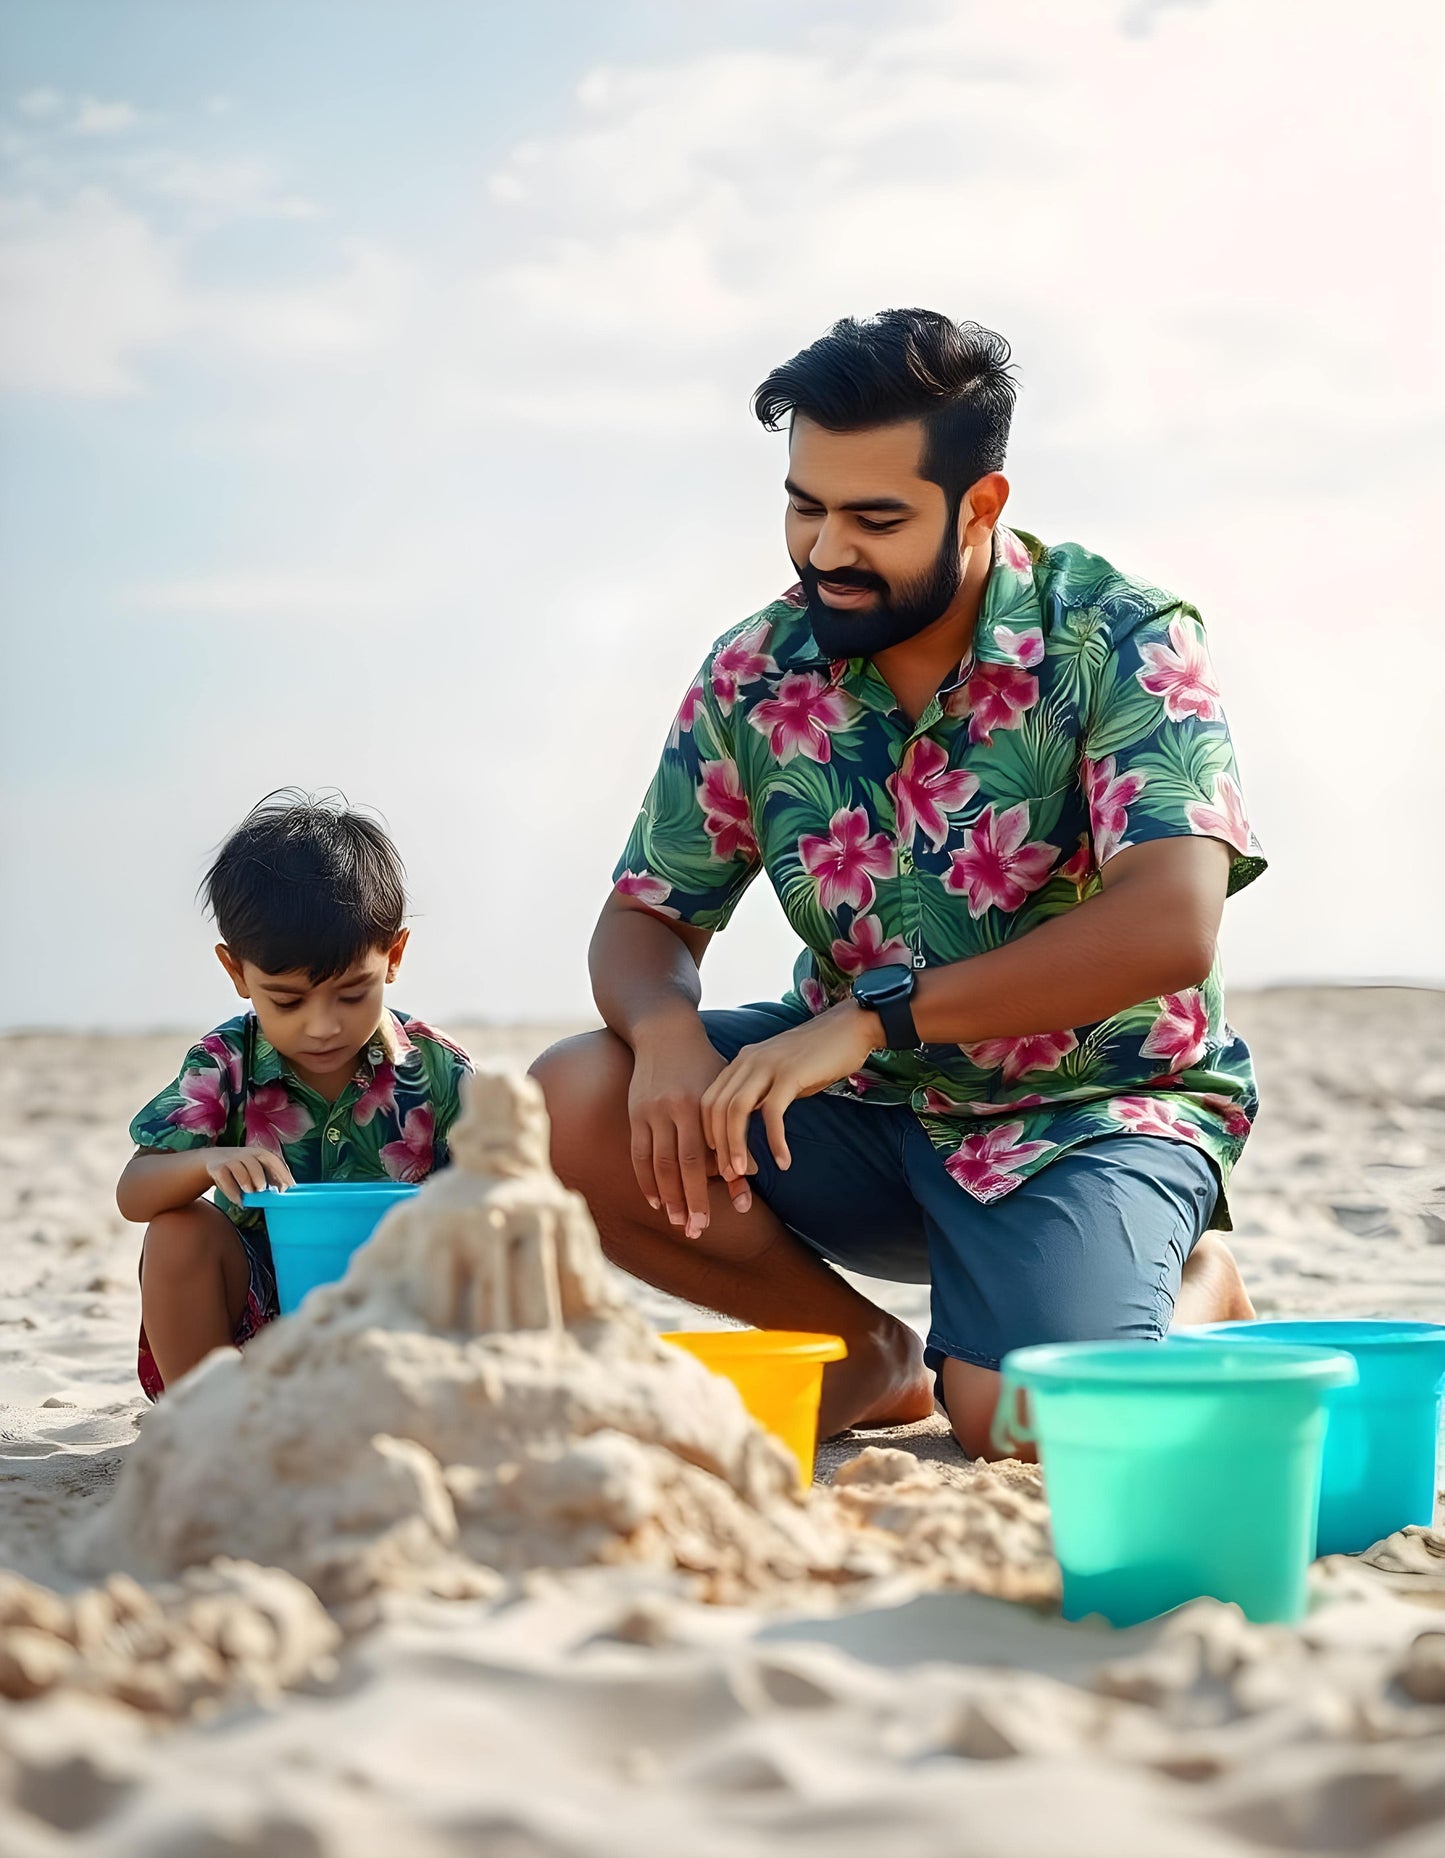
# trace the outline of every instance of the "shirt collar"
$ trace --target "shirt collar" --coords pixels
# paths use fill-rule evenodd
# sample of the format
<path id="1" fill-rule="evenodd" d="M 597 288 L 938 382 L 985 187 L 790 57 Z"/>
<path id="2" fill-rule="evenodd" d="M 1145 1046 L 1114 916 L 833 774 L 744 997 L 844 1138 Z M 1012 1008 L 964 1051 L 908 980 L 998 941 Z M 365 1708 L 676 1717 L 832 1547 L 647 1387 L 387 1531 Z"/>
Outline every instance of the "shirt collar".
<path id="1" fill-rule="evenodd" d="M 421 1062 L 421 1051 L 408 1036 L 403 1018 L 388 1008 L 376 1034 L 359 1055 L 353 1081 L 363 1086 L 368 1085 L 382 1064 L 390 1063 L 399 1070 L 416 1068 Z M 289 1069 L 284 1059 L 262 1031 L 259 1019 L 252 1013 L 252 1057 L 249 1082 L 261 1086 L 288 1078 L 296 1084 L 303 1083 Z"/>

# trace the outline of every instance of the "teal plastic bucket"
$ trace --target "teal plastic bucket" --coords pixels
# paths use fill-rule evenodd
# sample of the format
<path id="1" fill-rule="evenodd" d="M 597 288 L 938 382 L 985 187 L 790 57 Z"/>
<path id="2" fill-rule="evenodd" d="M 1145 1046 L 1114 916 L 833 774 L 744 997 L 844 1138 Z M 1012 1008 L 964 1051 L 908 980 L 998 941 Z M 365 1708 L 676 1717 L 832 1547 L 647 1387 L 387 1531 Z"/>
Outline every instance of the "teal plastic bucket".
<path id="1" fill-rule="evenodd" d="M 353 1182 L 301 1183 L 286 1189 L 245 1193 L 244 1205 L 264 1211 L 282 1314 L 292 1313 L 312 1287 L 340 1279 L 347 1270 L 352 1254 L 369 1238 L 387 1211 L 420 1192 L 418 1187 L 398 1182 Z"/>
<path id="2" fill-rule="evenodd" d="M 1161 1343 L 1070 1343 L 1026 1348 L 1007 1354 L 995 1441 L 1003 1450 L 1026 1439 L 1037 1440 L 1063 1581 L 1063 1613 L 1069 1620 L 1099 1613 L 1116 1625 L 1136 1624 L 1202 1595 L 1237 1603 L 1252 1621 L 1291 1621 L 1302 1616 L 1316 1531 L 1327 1390 L 1353 1380 L 1356 1371 L 1349 1354 L 1278 1345 L 1166 1340 Z M 1031 1416 L 1026 1426 L 1017 1417 L 1019 1391 L 1028 1393 Z"/>
<path id="3" fill-rule="evenodd" d="M 1359 1553 L 1407 1524 L 1432 1525 L 1435 1504 L 1438 1442 L 1445 1396 L 1445 1325 L 1411 1320 L 1376 1319 L 1280 1320 L 1208 1325 L 1178 1333 L 1180 1342 L 1223 1339 L 1252 1346 L 1287 1344 L 1323 1347 L 1350 1354 L 1357 1367 L 1358 1383 L 1336 1389 L 1328 1396 L 1317 1553 Z"/>

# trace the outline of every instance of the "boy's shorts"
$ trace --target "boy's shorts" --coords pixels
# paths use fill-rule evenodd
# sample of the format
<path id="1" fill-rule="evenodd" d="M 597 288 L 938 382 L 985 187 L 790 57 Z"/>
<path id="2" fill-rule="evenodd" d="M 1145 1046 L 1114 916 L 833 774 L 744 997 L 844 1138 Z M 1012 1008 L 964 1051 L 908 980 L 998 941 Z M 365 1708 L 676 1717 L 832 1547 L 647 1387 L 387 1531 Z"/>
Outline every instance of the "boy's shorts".
<path id="1" fill-rule="evenodd" d="M 1184 1263 L 1211 1221 L 1219 1188 L 1211 1163 L 1190 1145 L 1152 1136 L 1112 1136 L 1072 1150 L 992 1205 L 980 1204 L 952 1179 L 912 1109 L 819 1095 L 793 1103 L 784 1116 L 793 1166 L 781 1171 L 771 1156 L 761 1115 L 751 1118 L 748 1146 L 759 1169 L 751 1184 L 764 1202 L 807 1246 L 835 1265 L 866 1276 L 931 1284 L 930 1366 L 947 1356 L 995 1370 L 1006 1352 L 1028 1344 L 1070 1340 L 1161 1339 L 1172 1317 Z M 701 1013 L 712 1046 L 725 1058 L 806 1020 L 807 1013 L 778 1003 Z"/>
<path id="2" fill-rule="evenodd" d="M 243 1224 L 233 1221 L 232 1225 L 247 1257 L 249 1273 L 247 1303 L 232 1337 L 234 1346 L 243 1346 L 256 1332 L 280 1314 L 270 1246 L 263 1215 L 258 1212 Z M 153 1355 L 142 1323 L 139 1329 L 137 1371 L 143 1391 L 153 1403 L 164 1390 L 164 1383 Z"/>

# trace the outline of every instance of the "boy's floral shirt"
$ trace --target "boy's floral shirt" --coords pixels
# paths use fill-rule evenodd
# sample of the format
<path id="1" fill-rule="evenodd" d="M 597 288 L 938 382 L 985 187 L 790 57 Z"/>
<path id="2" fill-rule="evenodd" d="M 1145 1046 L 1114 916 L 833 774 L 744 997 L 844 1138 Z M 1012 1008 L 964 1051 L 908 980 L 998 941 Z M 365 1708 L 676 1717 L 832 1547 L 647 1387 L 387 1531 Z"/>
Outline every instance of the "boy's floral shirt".
<path id="1" fill-rule="evenodd" d="M 1077 545 L 1048 546 L 1001 528 L 972 647 L 958 672 L 911 725 L 869 659 L 827 662 L 815 644 L 798 588 L 720 639 L 684 699 L 614 880 L 617 888 L 655 912 L 710 930 L 724 927 L 748 884 L 764 868 L 803 944 L 789 998 L 816 1014 L 843 996 L 855 975 L 880 964 L 948 965 L 993 948 L 1098 892 L 1100 866 L 1120 850 L 1155 839 L 1192 835 L 1218 838 L 1232 847 L 1231 894 L 1266 868 L 1247 821 L 1234 753 L 1198 612 L 1173 596 L 1125 577 Z M 1248 1049 L 1225 1023 L 1218 963 L 1203 987 L 1148 1000 L 1099 1024 L 912 1052 L 878 1052 L 834 1093 L 914 1109 L 954 1179 L 980 1202 L 995 1201 L 1074 1146 L 1132 1132 L 1200 1146 L 1225 1182 L 1258 1105 Z"/>
<path id="2" fill-rule="evenodd" d="M 392 1053 L 379 1035 L 360 1056 L 356 1073 L 334 1104 L 302 1081 L 265 1037 L 253 1012 L 239 1015 L 205 1036 L 187 1052 L 179 1074 L 130 1122 L 129 1135 L 138 1148 L 177 1151 L 213 1146 L 264 1146 L 282 1155 L 297 1182 L 384 1180 L 419 1182 L 447 1163 L 447 1135 L 460 1110 L 460 1081 L 473 1068 L 466 1052 L 413 1015 L 389 1011 Z M 259 1212 L 235 1206 L 218 1188 L 215 1202 L 239 1227 L 253 1227 L 262 1221 Z"/>

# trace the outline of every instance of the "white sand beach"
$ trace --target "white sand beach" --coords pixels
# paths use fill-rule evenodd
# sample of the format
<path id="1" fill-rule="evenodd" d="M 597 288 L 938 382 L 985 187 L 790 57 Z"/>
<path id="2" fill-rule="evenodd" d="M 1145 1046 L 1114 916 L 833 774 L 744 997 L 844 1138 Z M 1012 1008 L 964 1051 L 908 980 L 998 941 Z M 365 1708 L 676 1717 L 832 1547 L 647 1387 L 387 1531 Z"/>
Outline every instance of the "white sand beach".
<path id="1" fill-rule="evenodd" d="M 149 1412 L 134 1380 L 138 1234 L 113 1208 L 128 1117 L 173 1070 L 185 1038 L 39 1034 L 0 1040 L 0 1854 L 284 1858 L 641 1858 L 964 1852 L 983 1858 L 1204 1858 L 1322 1850 L 1420 1858 L 1445 1850 L 1445 1534 L 1421 1530 L 1315 1565 L 1311 1614 L 1299 1628 L 1254 1626 L 1210 1600 L 1125 1632 L 1060 1620 L 1039 1480 L 1027 1467 L 972 1468 L 938 1422 L 826 1446 L 809 1502 L 790 1497 L 769 1448 L 648 1332 L 699 1318 L 609 1273 L 593 1281 L 585 1232 L 559 1243 L 568 1334 L 581 1337 L 563 1382 L 515 1337 L 434 1304 L 438 1284 L 413 1282 L 400 1238 L 350 1302 L 261 1337 L 247 1362 L 208 1362 L 188 1396 Z M 1400 989 L 1282 989 L 1234 998 L 1231 1016 L 1254 1045 L 1265 1108 L 1234 1185 L 1235 1248 L 1260 1313 L 1445 1316 L 1445 994 Z M 555 1032 L 455 1028 L 481 1060 L 522 1066 Z M 872 1293 L 922 1323 L 926 1292 L 876 1284 Z"/>

